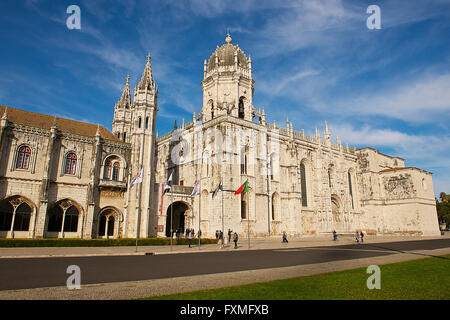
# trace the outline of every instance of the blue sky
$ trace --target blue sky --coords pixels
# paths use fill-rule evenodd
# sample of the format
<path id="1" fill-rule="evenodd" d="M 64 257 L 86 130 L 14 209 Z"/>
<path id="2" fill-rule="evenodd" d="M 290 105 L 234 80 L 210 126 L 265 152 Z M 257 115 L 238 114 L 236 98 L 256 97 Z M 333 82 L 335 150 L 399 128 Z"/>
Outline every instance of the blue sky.
<path id="1" fill-rule="evenodd" d="M 99 124 L 111 129 L 114 104 L 119 98 L 128 74 L 133 88 L 145 66 L 147 53 L 151 52 L 153 75 L 159 87 L 158 133 L 162 134 L 172 129 L 175 121 L 192 120 L 192 112 L 201 110 L 202 96 L 203 61 L 209 58 L 217 45 L 222 45 L 229 29 L 234 44 L 238 44 L 247 55 L 251 55 L 255 85 L 254 105 L 265 109 L 268 121 L 285 125 L 287 116 L 296 129 L 313 135 L 316 127 L 323 132 L 326 119 L 333 137 L 339 136 L 343 143 L 358 147 L 370 146 L 388 154 L 405 158 L 407 166 L 414 166 L 433 172 L 435 193 L 450 192 L 450 0 L 385 1 L 293 0 L 288 1 L 242 0 L 237 1 L 215 0 L 103 1 L 5 0 L 0 2 L 0 104 L 21 109 Z M 81 30 L 69 30 L 66 26 L 67 6 L 77 4 L 81 10 Z M 370 30 L 366 27 L 367 7 L 374 4 L 381 8 L 381 30 Z"/>

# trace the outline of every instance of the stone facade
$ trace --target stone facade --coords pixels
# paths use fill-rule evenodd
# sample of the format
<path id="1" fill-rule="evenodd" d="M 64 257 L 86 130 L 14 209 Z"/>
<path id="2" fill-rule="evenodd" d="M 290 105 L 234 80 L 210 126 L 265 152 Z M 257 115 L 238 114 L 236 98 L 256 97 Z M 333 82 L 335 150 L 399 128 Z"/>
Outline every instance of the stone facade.
<path id="1" fill-rule="evenodd" d="M 202 111 L 189 122 L 182 121 L 181 126 L 161 136 L 154 133 L 158 108 L 158 89 L 153 79 L 150 55 L 139 83 L 135 86 L 133 100 L 128 77 L 120 101 L 115 105 L 112 132 L 98 126 L 2 107 L 0 151 L 0 237 L 75 237 L 86 238 L 109 237 L 164 237 L 170 235 L 170 230 L 201 229 L 203 237 L 214 237 L 216 230 L 232 230 L 243 236 L 280 236 L 284 230 L 291 235 L 318 235 L 332 232 L 353 233 L 358 230 L 380 234 L 406 234 L 439 235 L 431 173 L 416 168 L 406 167 L 403 159 L 382 154 L 373 148 L 354 149 L 342 144 L 338 137 L 333 142 L 327 124 L 323 135 L 310 136 L 294 130 L 293 123 L 286 119 L 286 127 L 266 122 L 266 112 L 253 106 L 254 84 L 251 61 L 228 35 L 223 46 L 218 46 L 204 66 Z M 248 192 L 238 196 L 233 193 L 248 180 Z M 199 179 L 200 193 L 191 197 L 194 185 Z M 162 192 L 172 175 L 172 186 L 169 192 Z M 211 197 L 221 181 L 224 189 Z M 142 183 L 130 183 L 140 174 Z"/>

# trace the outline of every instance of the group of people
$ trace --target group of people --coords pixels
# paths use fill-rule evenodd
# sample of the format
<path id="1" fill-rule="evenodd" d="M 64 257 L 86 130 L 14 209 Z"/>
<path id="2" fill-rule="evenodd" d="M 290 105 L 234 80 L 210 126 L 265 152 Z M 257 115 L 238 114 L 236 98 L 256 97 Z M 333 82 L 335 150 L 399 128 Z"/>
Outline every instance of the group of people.
<path id="1" fill-rule="evenodd" d="M 227 233 L 228 237 L 228 243 L 231 243 L 231 239 L 233 236 L 233 241 L 235 244 L 234 248 L 235 248 L 239 247 L 237 245 L 239 236 L 238 236 L 237 232 L 234 232 L 230 229 L 229 228 Z M 219 247 L 223 248 L 224 244 L 224 235 L 222 230 L 216 230 L 216 238 L 218 241 L 218 243 Z"/>
<path id="2" fill-rule="evenodd" d="M 364 241 L 364 234 L 361 230 L 360 232 L 356 231 L 355 236 L 357 243 L 363 243 Z M 333 234 L 333 240 L 336 241 L 338 240 L 338 236 L 336 231 L 334 229 Z"/>

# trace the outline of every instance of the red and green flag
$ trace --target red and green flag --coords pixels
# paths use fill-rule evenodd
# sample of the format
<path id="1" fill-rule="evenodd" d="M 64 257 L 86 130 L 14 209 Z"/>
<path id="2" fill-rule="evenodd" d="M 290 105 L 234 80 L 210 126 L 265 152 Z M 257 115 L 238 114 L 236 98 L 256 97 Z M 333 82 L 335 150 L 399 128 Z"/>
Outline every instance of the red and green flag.
<path id="1" fill-rule="evenodd" d="M 239 188 L 239 189 L 235 191 L 234 195 L 236 195 L 246 192 L 248 192 L 248 180 L 246 180 Z"/>

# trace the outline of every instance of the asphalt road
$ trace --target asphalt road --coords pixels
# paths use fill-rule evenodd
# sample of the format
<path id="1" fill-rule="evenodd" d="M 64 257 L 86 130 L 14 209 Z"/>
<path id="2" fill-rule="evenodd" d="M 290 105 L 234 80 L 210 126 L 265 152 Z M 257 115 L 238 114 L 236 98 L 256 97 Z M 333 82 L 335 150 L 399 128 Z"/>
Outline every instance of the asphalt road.
<path id="1" fill-rule="evenodd" d="M 294 248 L 263 250 L 245 250 L 245 246 L 234 251 L 160 255 L 152 256 L 109 256 L 87 257 L 45 258 L 32 258 L 0 259 L 0 290 L 21 289 L 60 286 L 65 286 L 67 279 L 70 275 L 66 273 L 68 266 L 75 265 L 81 267 L 81 285 L 102 283 L 145 280 L 228 272 L 302 265 L 328 262 L 340 260 L 349 260 L 387 255 L 414 250 L 430 250 L 450 247 L 450 239 L 408 241 L 372 244 L 358 244 L 321 247 Z"/>

